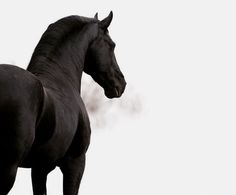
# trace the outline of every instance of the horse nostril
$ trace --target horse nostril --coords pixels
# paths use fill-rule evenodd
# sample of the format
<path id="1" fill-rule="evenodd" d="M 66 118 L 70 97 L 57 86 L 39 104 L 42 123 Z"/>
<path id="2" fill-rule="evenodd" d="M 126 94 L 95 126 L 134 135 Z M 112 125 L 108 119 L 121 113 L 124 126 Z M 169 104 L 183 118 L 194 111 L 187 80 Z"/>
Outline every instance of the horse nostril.
<path id="1" fill-rule="evenodd" d="M 120 94 L 119 88 L 117 87 L 115 87 L 115 92 L 116 96 L 119 96 Z"/>

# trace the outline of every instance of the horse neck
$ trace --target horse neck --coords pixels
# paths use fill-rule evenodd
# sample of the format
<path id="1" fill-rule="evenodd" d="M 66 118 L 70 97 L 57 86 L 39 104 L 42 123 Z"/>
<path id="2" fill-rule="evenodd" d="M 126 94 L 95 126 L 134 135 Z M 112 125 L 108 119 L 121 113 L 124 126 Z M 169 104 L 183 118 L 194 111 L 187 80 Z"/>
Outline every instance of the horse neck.
<path id="1" fill-rule="evenodd" d="M 28 67 L 27 70 L 31 72 L 36 75 L 45 87 L 55 89 L 67 89 L 67 91 L 72 88 L 78 90 L 80 94 L 81 79 L 84 66 L 84 62 L 87 50 L 90 43 L 97 35 L 97 24 L 93 23 L 91 24 L 87 24 L 81 29 L 79 33 L 71 33 L 71 36 L 66 39 L 61 46 L 56 48 L 55 50 L 50 52 L 50 55 L 44 53 L 40 55 L 33 55 Z M 41 47 L 40 50 L 44 50 Z"/>

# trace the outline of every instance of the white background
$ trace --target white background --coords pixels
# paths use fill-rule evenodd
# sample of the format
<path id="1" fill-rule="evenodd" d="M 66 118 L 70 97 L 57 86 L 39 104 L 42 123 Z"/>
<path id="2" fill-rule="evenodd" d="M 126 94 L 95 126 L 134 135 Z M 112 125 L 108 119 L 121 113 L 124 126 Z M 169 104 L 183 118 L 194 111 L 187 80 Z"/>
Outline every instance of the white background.
<path id="1" fill-rule="evenodd" d="M 236 194 L 236 91 L 236 11 L 234 1 L 204 0 L 192 1 L 182 0 L 150 1 L 80 1 L 75 1 L 8 1 L 0 3 L 0 63 L 11 63 L 25 68 L 40 37 L 49 24 L 64 16 L 75 14 L 92 17 L 98 11 L 101 18 L 106 16 L 112 9 L 114 13 L 114 19 L 110 28 L 110 34 L 117 44 L 116 51 L 117 59 L 128 83 L 127 91 L 123 98 L 129 97 L 129 89 L 135 91 L 141 99 L 142 112 L 136 115 L 123 114 L 121 108 L 116 116 L 118 120 L 102 130 L 93 129 L 92 143 L 88 153 L 87 164 L 80 191 L 81 195 L 97 194 L 152 195 L 230 195 Z M 29 170 L 20 170 L 15 184 L 9 195 L 23 194 L 27 195 L 32 194 Z M 57 170 L 49 175 L 48 187 L 49 195 L 62 194 L 61 173 Z M 119 100 L 114 100 L 117 105 Z"/>

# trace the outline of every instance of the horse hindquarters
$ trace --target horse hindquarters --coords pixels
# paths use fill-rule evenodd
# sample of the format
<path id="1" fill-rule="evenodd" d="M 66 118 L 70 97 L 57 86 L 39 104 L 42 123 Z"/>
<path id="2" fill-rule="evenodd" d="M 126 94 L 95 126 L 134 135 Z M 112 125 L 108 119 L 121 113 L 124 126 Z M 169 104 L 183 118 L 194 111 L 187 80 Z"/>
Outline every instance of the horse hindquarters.
<path id="1" fill-rule="evenodd" d="M 12 187 L 14 183 L 17 169 L 24 157 L 30 149 L 34 139 L 34 131 L 32 123 L 29 121 L 21 121 L 20 116 L 14 116 L 7 112 L 3 113 L 0 107 L 0 195 L 4 195 L 8 193 Z M 2 114 L 6 114 L 3 118 Z"/>
<path id="2" fill-rule="evenodd" d="M 42 87 L 38 80 L 30 73 L 22 69 L 13 66 L 7 65 L 0 65 L 0 195 L 6 195 L 10 190 L 13 185 L 15 178 L 17 169 L 27 155 L 33 143 L 35 134 L 35 126 L 38 114 L 40 109 L 42 93 Z"/>

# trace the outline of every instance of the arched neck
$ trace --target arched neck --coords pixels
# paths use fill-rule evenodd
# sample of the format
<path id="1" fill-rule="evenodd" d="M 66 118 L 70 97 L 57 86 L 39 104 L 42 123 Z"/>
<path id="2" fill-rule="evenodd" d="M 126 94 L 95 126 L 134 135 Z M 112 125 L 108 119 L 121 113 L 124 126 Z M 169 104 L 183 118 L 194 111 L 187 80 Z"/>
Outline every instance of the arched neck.
<path id="1" fill-rule="evenodd" d="M 66 91 L 71 89 L 76 90 L 80 93 L 81 78 L 84 66 L 84 62 L 87 50 L 91 42 L 97 35 L 98 28 L 96 23 L 88 23 L 83 26 L 78 33 L 78 29 L 70 32 L 70 34 L 64 37 L 64 40 L 59 41 L 58 45 L 54 46 L 52 50 L 47 53 L 44 52 L 39 43 L 32 57 L 27 70 L 31 72 L 36 75 L 45 87 L 57 90 L 60 89 L 66 89 Z M 42 46 L 47 47 L 47 45 L 45 44 Z"/>

